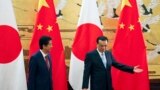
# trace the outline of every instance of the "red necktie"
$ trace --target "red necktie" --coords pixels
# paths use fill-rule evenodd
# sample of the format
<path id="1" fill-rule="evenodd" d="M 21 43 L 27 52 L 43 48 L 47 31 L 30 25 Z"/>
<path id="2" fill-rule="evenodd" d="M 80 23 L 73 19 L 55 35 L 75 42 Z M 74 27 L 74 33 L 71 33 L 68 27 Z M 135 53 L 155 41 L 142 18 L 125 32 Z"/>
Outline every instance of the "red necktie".
<path id="1" fill-rule="evenodd" d="M 48 70 L 50 67 L 50 65 L 48 56 L 45 56 L 45 60 Z"/>

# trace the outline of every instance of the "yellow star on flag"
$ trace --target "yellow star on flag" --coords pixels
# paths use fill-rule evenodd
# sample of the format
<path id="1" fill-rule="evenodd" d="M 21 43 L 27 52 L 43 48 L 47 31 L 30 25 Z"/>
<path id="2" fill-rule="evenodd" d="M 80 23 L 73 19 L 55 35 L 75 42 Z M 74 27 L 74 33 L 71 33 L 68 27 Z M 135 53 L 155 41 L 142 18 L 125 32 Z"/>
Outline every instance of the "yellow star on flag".
<path id="1" fill-rule="evenodd" d="M 42 6 L 49 7 L 49 6 L 46 1 L 47 0 L 40 0 L 38 4 L 38 12 L 40 10 Z"/>
<path id="2" fill-rule="evenodd" d="M 42 30 L 42 27 L 44 27 L 40 24 L 37 25 L 38 30 Z"/>
<path id="3" fill-rule="evenodd" d="M 124 25 L 125 26 L 122 22 L 120 25 L 120 29 L 124 29 Z"/>
<path id="4" fill-rule="evenodd" d="M 52 29 L 53 26 L 48 25 L 47 29 L 49 33 L 50 32 L 54 29 Z"/>
<path id="5" fill-rule="evenodd" d="M 130 31 L 134 30 L 134 25 L 130 25 L 129 27 Z"/>
<path id="6" fill-rule="evenodd" d="M 129 1 L 130 0 L 122 0 L 121 9 L 122 9 L 126 6 L 124 5 L 131 7 L 131 5 Z"/>

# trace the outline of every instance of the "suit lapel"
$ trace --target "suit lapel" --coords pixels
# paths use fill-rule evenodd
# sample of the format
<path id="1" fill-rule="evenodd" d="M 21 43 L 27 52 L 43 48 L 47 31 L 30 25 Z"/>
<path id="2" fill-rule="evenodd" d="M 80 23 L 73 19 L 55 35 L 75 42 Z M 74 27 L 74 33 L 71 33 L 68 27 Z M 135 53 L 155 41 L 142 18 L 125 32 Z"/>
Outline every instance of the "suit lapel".
<path id="1" fill-rule="evenodd" d="M 107 53 L 109 52 L 105 51 L 105 54 L 107 62 L 106 65 L 107 63 L 106 68 L 108 68 L 110 61 L 109 63 L 109 58 Z"/>
<path id="2" fill-rule="evenodd" d="M 44 58 L 41 52 L 39 50 L 39 57 L 40 55 L 39 59 L 43 65 L 44 65 L 47 70 L 48 70 L 48 68 Z M 50 60 L 49 61 L 50 63 Z"/>
<path id="3" fill-rule="evenodd" d="M 102 68 L 106 69 L 104 65 L 100 56 L 97 50 L 96 51 L 96 55 L 98 59 L 97 59 L 99 63 L 100 61 L 100 64 L 104 67 Z"/>

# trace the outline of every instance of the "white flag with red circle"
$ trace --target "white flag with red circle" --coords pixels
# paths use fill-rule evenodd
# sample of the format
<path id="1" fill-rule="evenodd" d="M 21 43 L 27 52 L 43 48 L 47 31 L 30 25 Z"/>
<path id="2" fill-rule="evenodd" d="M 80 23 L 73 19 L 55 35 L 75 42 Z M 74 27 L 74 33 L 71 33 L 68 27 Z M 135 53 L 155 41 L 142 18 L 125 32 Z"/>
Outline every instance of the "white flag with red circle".
<path id="1" fill-rule="evenodd" d="M 12 1 L 13 0 L 0 0 L 0 90 L 27 90 L 26 79 L 25 71 L 24 66 L 23 50 L 21 45 L 20 38 L 18 32 L 17 25 L 16 27 L 16 22 L 13 10 Z"/>
<path id="2" fill-rule="evenodd" d="M 69 78 L 69 82 L 73 89 L 74 90 L 81 90 L 82 88 L 83 71 L 84 69 L 84 61 L 86 53 L 95 49 L 96 49 L 96 41 L 97 37 L 102 36 L 103 34 L 101 27 L 101 25 L 96 0 L 82 0 L 82 5 L 80 13 L 79 22 L 78 20 L 78 25 L 76 33 L 72 47 L 71 58 L 70 65 Z"/>

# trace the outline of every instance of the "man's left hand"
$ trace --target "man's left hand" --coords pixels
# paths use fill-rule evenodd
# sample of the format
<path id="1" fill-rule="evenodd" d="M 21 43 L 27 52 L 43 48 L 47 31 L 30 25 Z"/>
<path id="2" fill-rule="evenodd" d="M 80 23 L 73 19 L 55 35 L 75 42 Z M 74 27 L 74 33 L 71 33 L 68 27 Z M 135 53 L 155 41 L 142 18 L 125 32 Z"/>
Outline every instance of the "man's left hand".
<path id="1" fill-rule="evenodd" d="M 143 72 L 143 69 L 139 68 L 139 66 L 134 66 L 134 70 L 132 70 L 136 73 L 140 73 Z"/>

